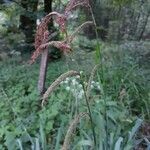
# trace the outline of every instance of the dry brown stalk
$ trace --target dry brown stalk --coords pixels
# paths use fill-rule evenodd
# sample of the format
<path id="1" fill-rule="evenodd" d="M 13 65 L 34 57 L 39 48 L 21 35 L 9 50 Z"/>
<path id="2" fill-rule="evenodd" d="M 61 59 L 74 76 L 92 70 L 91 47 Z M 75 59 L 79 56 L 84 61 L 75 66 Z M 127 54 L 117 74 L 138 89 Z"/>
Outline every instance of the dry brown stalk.
<path id="1" fill-rule="evenodd" d="M 48 24 L 52 21 L 52 17 L 55 16 L 55 20 L 58 25 L 59 25 L 62 32 L 66 32 L 66 20 L 67 22 L 66 16 L 57 12 L 52 12 L 50 13 L 43 18 L 41 22 L 37 27 L 37 30 L 35 36 L 35 43 L 34 43 L 36 51 L 33 54 L 31 58 L 31 63 L 33 63 L 38 56 L 43 52 L 43 50 L 48 48 L 49 47 L 44 47 L 43 49 L 39 48 L 42 47 L 40 46 L 47 43 L 49 39 L 49 35 L 53 33 L 50 33 L 48 30 Z"/>
<path id="2" fill-rule="evenodd" d="M 52 21 L 52 17 L 58 25 L 59 25 L 60 29 L 64 34 L 65 32 L 66 37 L 63 44 L 67 44 L 64 46 L 60 47 L 62 46 L 55 43 L 53 42 L 54 46 L 56 44 L 56 48 L 58 46 L 58 49 L 60 49 L 64 52 L 66 53 L 68 51 L 65 51 L 64 47 L 66 48 L 67 45 L 67 48 L 69 44 L 70 44 L 74 37 L 75 33 L 70 36 L 70 39 L 68 36 L 66 28 L 67 26 L 67 21 L 69 13 L 74 9 L 79 6 L 89 7 L 89 0 L 70 0 L 67 5 L 65 10 L 64 13 L 61 14 L 57 12 L 52 12 L 47 15 L 43 18 L 41 22 L 37 27 L 36 33 L 35 36 L 35 43 L 34 43 L 36 51 L 32 55 L 30 63 L 31 63 L 35 62 L 36 58 L 45 50 L 48 50 L 48 46 L 50 45 L 50 43 L 48 44 L 49 35 L 53 34 L 48 30 L 48 24 Z M 47 46 L 43 47 L 43 44 L 49 45 Z M 79 31 L 79 27 L 76 31 L 77 32 Z M 85 25 L 86 23 L 82 24 Z M 56 42 L 58 42 L 57 40 Z M 82 28 L 82 25 L 81 26 Z"/>
<path id="3" fill-rule="evenodd" d="M 63 41 L 53 41 L 43 44 L 41 44 L 33 54 L 31 58 L 31 65 L 39 55 L 40 53 L 39 52 L 43 51 L 49 47 L 49 46 L 53 46 L 61 50 L 65 53 L 66 51 L 66 53 L 71 51 L 71 47 L 66 43 Z"/>
<path id="4" fill-rule="evenodd" d="M 122 101 L 125 97 L 127 94 L 126 89 L 124 88 L 120 91 L 119 96 L 120 101 Z"/>
<path id="5" fill-rule="evenodd" d="M 65 13 L 63 14 L 68 15 L 68 13 L 71 13 L 69 12 L 75 9 L 77 8 L 75 7 L 81 6 L 88 7 L 89 5 L 89 0 L 70 0 L 66 7 L 65 12 Z"/>
<path id="6" fill-rule="evenodd" d="M 68 43 L 71 43 L 77 33 L 81 31 L 81 29 L 88 25 L 92 25 L 94 23 L 91 21 L 87 21 L 85 22 L 78 27 L 68 38 L 69 42 L 68 40 Z"/>
<path id="7" fill-rule="evenodd" d="M 44 94 L 43 96 L 42 107 L 44 103 L 47 99 L 50 94 L 59 86 L 62 81 L 63 81 L 68 77 L 79 75 L 80 75 L 80 73 L 76 71 L 70 70 L 72 71 L 69 71 L 65 73 L 60 76 L 52 83 Z"/>
<path id="8" fill-rule="evenodd" d="M 88 117 L 88 113 L 81 113 L 77 115 L 71 122 L 66 134 L 63 145 L 61 149 L 62 150 L 69 150 L 70 143 L 72 138 L 73 134 L 75 131 L 79 122 L 81 121 L 79 120 L 85 117 Z"/>

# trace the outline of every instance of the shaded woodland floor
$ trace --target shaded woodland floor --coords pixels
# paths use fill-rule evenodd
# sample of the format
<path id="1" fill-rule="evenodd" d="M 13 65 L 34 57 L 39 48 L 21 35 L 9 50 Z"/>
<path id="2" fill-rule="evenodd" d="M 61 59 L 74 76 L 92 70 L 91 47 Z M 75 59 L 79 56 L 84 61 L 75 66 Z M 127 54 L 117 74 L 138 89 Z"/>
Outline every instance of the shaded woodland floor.
<path id="1" fill-rule="evenodd" d="M 143 122 L 135 136 L 134 150 L 144 150 L 147 146 L 147 142 L 150 141 L 150 107 L 149 109 L 150 100 L 150 43 L 145 41 L 137 42 L 126 41 L 118 45 L 113 43 L 101 43 L 101 47 L 102 51 L 104 67 L 106 67 L 104 71 L 105 80 L 106 84 L 106 93 L 114 99 L 113 101 L 119 103 L 119 107 L 123 106 L 126 111 L 129 111 L 131 116 L 127 120 L 132 122 L 135 118 L 142 118 Z M 10 131 L 15 134 L 12 139 L 18 137 L 22 134 L 22 130 L 18 129 L 19 125 L 19 118 L 24 122 L 27 129 L 31 134 L 31 135 L 35 136 L 39 128 L 37 119 L 39 114 L 42 113 L 40 109 L 39 99 L 37 91 L 37 85 L 39 70 L 39 59 L 35 64 L 31 65 L 28 64 L 28 60 L 30 59 L 30 54 L 22 54 L 18 49 L 16 50 L 11 47 L 11 44 L 7 43 L 7 40 L 1 39 L 0 41 L 1 45 L 0 52 L 0 92 L 1 97 L 0 108 L 2 112 L 0 116 L 1 120 L 0 127 L 1 125 L 0 135 L 6 138 L 0 138 L 0 143 L 2 148 L 9 145 L 9 135 L 3 131 Z M 87 77 L 90 75 L 92 69 L 95 65 L 94 54 L 95 53 L 93 44 L 91 47 L 85 47 L 82 42 L 74 46 L 74 51 L 68 55 L 58 59 L 54 60 L 49 60 L 46 85 L 47 87 L 60 75 L 69 70 L 84 71 Z M 51 121 L 55 123 L 46 125 L 46 130 L 50 130 L 49 134 L 54 136 L 53 130 L 55 130 L 60 120 L 54 117 Z M 121 95 L 122 89 L 125 89 L 125 94 L 122 100 L 117 99 L 118 91 Z M 62 118 L 61 114 L 57 113 L 57 117 Z M 123 87 L 121 81 L 125 79 Z M 63 104 L 64 108 L 69 107 Z M 60 92 L 62 92 L 58 90 L 55 95 Z M 96 97 L 95 92 L 93 97 Z M 59 96 L 63 98 L 63 95 Z M 122 133 L 125 133 L 123 129 Z M 146 139 L 148 140 L 146 143 Z M 55 111 L 54 114 L 55 117 Z"/>

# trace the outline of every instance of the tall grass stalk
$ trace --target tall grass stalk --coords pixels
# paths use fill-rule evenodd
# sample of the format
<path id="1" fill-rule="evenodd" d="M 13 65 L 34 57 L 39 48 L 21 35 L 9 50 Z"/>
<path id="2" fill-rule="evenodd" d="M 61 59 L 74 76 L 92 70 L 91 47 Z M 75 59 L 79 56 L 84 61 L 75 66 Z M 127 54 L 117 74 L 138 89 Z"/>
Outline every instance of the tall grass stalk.
<path id="1" fill-rule="evenodd" d="M 93 132 L 94 144 L 96 148 L 96 133 L 95 134 L 94 123 L 93 123 L 92 112 L 90 107 L 90 104 L 89 104 L 89 98 L 87 94 L 87 90 L 86 90 L 84 83 L 82 82 L 82 86 L 84 91 L 84 96 L 86 101 L 87 108 L 89 113 L 90 121 L 91 123 L 92 132 Z M 80 77 L 82 79 L 81 74 Z M 81 80 L 82 81 L 82 80 Z"/>
<path id="2" fill-rule="evenodd" d="M 76 129 L 77 125 L 77 124 L 81 121 L 79 120 L 89 115 L 86 113 L 81 113 L 77 115 L 70 124 L 70 125 L 67 131 L 64 141 L 63 145 L 61 149 L 62 150 L 68 150 L 70 145 L 71 139 L 72 136 L 75 129 Z"/>
<path id="3" fill-rule="evenodd" d="M 98 65 L 100 60 L 102 75 L 102 80 L 103 78 L 103 69 L 102 56 L 102 51 L 100 46 L 98 33 L 97 26 L 93 11 L 91 5 L 89 5 L 90 12 L 92 17 L 92 20 L 94 24 L 95 33 L 96 35 L 96 56 L 95 54 L 96 58 L 95 56 L 96 60 L 96 62 Z"/>
<path id="4" fill-rule="evenodd" d="M 105 116 L 106 124 L 105 128 L 106 132 L 106 149 L 108 149 L 108 142 L 107 144 L 108 138 L 108 129 L 107 127 L 108 123 L 107 119 L 108 121 L 107 114 L 106 99 L 104 92 L 104 91 L 103 87 L 105 83 L 104 82 L 104 70 L 102 58 L 102 51 L 100 46 L 98 33 L 97 28 L 97 26 L 93 11 L 91 6 L 89 4 L 89 7 L 92 18 L 95 28 L 96 38 L 97 43 L 96 46 L 96 62 L 98 65 L 100 60 L 101 71 L 100 75 L 102 76 L 99 78 L 99 82 L 101 83 L 102 91 L 103 89 L 103 94 L 102 94 L 104 99 L 105 105 Z"/>

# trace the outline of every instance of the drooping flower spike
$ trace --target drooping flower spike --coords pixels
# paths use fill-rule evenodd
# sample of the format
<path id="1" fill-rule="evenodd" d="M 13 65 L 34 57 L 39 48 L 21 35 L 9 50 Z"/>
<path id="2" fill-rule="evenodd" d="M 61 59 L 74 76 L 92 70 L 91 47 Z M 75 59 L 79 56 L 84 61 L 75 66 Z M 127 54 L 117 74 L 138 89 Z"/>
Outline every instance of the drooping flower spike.
<path id="1" fill-rule="evenodd" d="M 56 47 L 61 50 L 65 53 L 70 52 L 71 48 L 70 44 L 74 38 L 75 34 L 79 31 L 80 27 L 76 30 L 75 31 L 70 37 L 68 36 L 66 28 L 67 20 L 69 14 L 72 10 L 76 9 L 77 6 L 80 6 L 89 7 L 89 0 L 70 0 L 68 4 L 65 9 L 64 14 L 61 14 L 57 12 L 52 12 L 47 15 L 43 18 L 41 22 L 37 27 L 36 33 L 35 36 L 35 41 L 34 45 L 36 50 L 33 54 L 31 58 L 30 64 L 31 63 L 35 62 L 36 58 L 42 53 L 44 49 L 47 49 L 49 45 Z M 49 40 L 49 35 L 52 33 L 49 33 L 48 29 L 48 25 L 52 20 L 52 16 L 54 20 L 59 26 L 61 31 L 62 32 L 66 34 L 66 39 L 63 40 L 65 41 L 54 41 L 48 42 Z M 81 26 L 82 28 L 82 25 Z"/>

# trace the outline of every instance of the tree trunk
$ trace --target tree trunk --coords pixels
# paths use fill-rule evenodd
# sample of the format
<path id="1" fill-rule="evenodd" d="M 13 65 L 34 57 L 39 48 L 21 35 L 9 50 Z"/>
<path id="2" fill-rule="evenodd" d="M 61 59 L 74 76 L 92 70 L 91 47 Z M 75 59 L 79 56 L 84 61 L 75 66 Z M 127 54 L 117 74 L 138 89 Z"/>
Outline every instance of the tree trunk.
<path id="1" fill-rule="evenodd" d="M 39 75 L 38 86 L 38 90 L 41 96 L 42 95 L 43 95 L 46 89 L 45 86 L 45 81 L 46 77 L 47 67 L 48 53 L 48 49 L 45 49 L 42 54 L 41 59 L 40 71 Z"/>
<path id="2" fill-rule="evenodd" d="M 41 61 L 40 70 L 38 84 L 38 90 L 41 96 L 42 94 L 43 96 L 43 92 L 44 93 L 46 88 L 45 87 L 45 82 L 47 69 L 48 57 L 48 49 L 45 49 L 43 53 L 42 54 Z M 52 12 L 52 0 L 44 0 L 44 10 L 45 14 L 47 14 L 51 12 Z M 49 29 L 51 30 L 53 26 L 53 22 L 51 21 L 49 25 Z"/>
<path id="3" fill-rule="evenodd" d="M 135 40 L 136 38 L 136 36 L 138 35 L 136 35 L 139 22 L 140 16 L 140 14 L 141 16 L 140 11 L 135 18 L 133 25 L 134 24 L 132 35 L 134 36 Z"/>
<path id="4" fill-rule="evenodd" d="M 44 0 L 44 12 L 47 14 L 51 12 L 52 12 L 52 0 Z"/>
<path id="5" fill-rule="evenodd" d="M 150 15 L 150 12 L 148 12 L 144 19 L 141 27 L 141 31 L 139 35 L 138 40 L 141 40 L 143 36 L 144 32 L 146 28 L 147 22 L 148 24 L 148 19 Z"/>
<path id="6" fill-rule="evenodd" d="M 30 43 L 29 44 L 34 42 L 34 31 L 36 28 L 36 18 L 37 20 L 36 13 L 38 4 L 38 0 L 21 0 L 21 5 L 23 9 L 23 13 L 20 17 L 20 28 L 25 35 L 26 39 L 26 43 Z"/>

